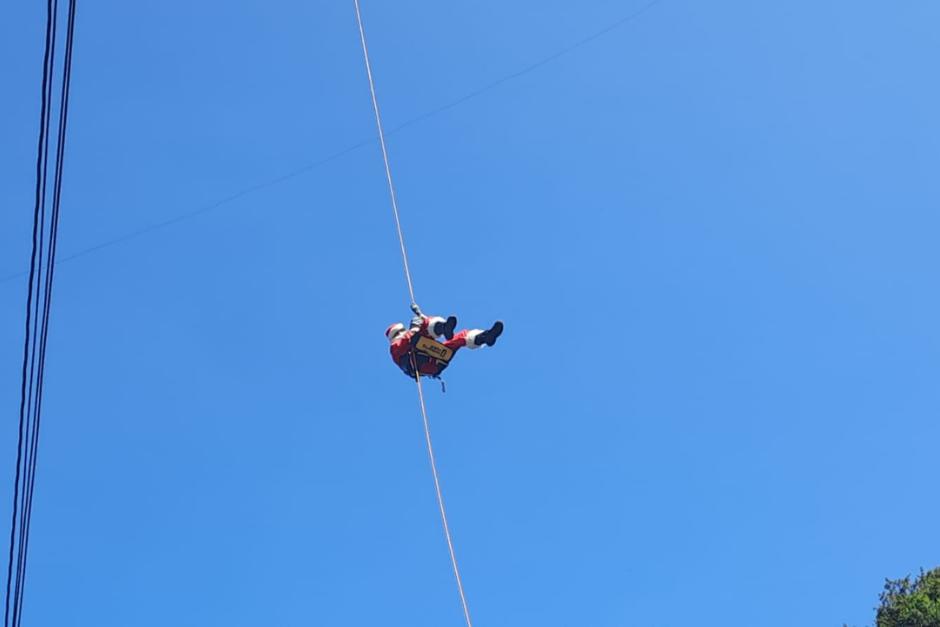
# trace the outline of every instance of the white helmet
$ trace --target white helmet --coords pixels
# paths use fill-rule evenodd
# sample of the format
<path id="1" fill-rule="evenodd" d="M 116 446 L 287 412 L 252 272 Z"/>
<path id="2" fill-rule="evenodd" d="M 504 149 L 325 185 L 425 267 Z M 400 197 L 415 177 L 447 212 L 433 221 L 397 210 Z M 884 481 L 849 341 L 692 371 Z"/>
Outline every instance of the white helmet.
<path id="1" fill-rule="evenodd" d="M 394 323 L 388 327 L 385 334 L 390 343 L 394 342 L 396 337 L 401 333 L 405 332 L 405 326 L 401 323 Z"/>

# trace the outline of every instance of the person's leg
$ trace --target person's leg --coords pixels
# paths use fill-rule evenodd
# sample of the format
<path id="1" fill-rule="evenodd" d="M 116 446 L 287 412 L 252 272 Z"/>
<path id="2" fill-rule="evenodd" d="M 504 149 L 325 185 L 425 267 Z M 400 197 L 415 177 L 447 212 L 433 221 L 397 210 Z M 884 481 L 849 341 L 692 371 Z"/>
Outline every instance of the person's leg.
<path id="1" fill-rule="evenodd" d="M 417 316 L 411 320 L 411 328 L 416 330 L 422 334 L 435 339 L 442 336 L 449 340 L 454 337 L 454 332 L 457 322 L 456 317 L 451 316 L 446 319 L 439 316 Z"/>
<path id="2" fill-rule="evenodd" d="M 444 346 L 452 351 L 452 360 L 454 354 L 461 348 L 476 349 L 485 345 L 492 346 L 503 330 L 503 322 L 497 321 L 490 330 L 470 329 L 465 329 L 453 335 L 453 337 L 442 342 Z"/>
<path id="3" fill-rule="evenodd" d="M 450 340 L 454 337 L 454 333 L 457 322 L 457 318 L 454 316 L 449 316 L 439 328 L 440 334 L 442 336 L 446 338 L 444 339 Z"/>
<path id="4" fill-rule="evenodd" d="M 452 339 L 445 340 L 442 344 L 455 353 L 461 348 L 466 346 L 472 348 L 476 348 L 468 343 L 468 339 L 471 334 L 481 332 L 477 330 L 463 330 L 453 335 Z"/>
<path id="5" fill-rule="evenodd" d="M 503 326 L 501 322 L 496 322 L 490 330 L 470 329 L 462 330 L 454 335 L 452 339 L 443 342 L 443 345 L 455 352 L 460 348 L 465 347 L 469 349 L 476 349 L 482 346 L 492 346 L 502 332 Z"/>
<path id="6" fill-rule="evenodd" d="M 468 348 L 478 348 L 484 345 L 492 347 L 503 331 L 504 326 L 502 321 L 496 321 L 490 329 L 486 330 L 475 330 L 467 331 L 466 344 Z"/>

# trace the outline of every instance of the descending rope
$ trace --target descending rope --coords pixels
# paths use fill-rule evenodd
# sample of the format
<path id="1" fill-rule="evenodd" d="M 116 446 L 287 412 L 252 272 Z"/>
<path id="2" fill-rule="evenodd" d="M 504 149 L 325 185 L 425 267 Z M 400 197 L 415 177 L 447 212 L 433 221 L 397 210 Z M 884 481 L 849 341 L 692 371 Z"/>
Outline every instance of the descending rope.
<path id="1" fill-rule="evenodd" d="M 374 83 L 359 4 L 359 0 L 354 0 L 358 25 L 370 90 L 372 102 L 378 129 L 380 143 L 391 200 L 401 251 L 406 279 L 412 304 L 416 302 L 404 239 L 398 211 L 397 197 L 393 183 L 383 128 Z"/>
<path id="2" fill-rule="evenodd" d="M 466 621 L 468 626 L 472 625 L 469 614 L 469 610 L 465 595 L 448 524 L 436 464 L 430 433 L 429 422 L 425 406 L 422 387 L 416 363 L 412 363 L 416 374 L 416 380 L 426 440 L 439 507 L 453 569 Z"/>
<path id="3" fill-rule="evenodd" d="M 375 88 L 360 8 L 359 0 L 354 0 L 357 20 L 371 96 L 391 201 L 411 303 L 416 301 L 400 219 L 395 189 L 393 183 L 384 133 Z M 428 417 L 418 368 L 413 364 L 426 441 L 440 514 L 465 619 L 468 627 L 473 627 L 454 548 L 445 508 L 431 437 Z"/>

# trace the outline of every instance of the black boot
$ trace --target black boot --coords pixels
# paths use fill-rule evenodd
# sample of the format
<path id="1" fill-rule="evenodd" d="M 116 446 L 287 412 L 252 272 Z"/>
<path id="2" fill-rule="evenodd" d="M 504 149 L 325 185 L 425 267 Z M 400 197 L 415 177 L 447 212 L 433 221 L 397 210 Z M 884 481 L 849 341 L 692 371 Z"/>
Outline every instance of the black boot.
<path id="1" fill-rule="evenodd" d="M 480 345 L 485 345 L 492 347 L 498 338 L 502 334 L 504 327 L 503 321 L 496 321 L 490 329 L 483 332 L 477 336 L 475 344 Z"/>
<path id="2" fill-rule="evenodd" d="M 437 322 L 432 330 L 435 336 L 435 337 L 443 335 L 448 340 L 452 339 L 454 335 L 454 331 L 457 324 L 457 320 L 455 316 L 451 316 L 442 322 Z"/>

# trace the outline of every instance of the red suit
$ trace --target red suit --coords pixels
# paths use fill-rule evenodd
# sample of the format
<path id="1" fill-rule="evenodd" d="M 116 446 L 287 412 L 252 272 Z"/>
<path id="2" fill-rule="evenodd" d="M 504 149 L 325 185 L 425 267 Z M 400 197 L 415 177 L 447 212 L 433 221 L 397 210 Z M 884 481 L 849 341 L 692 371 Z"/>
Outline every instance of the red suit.
<path id="1" fill-rule="evenodd" d="M 410 329 L 405 330 L 404 325 L 398 324 L 390 326 L 386 333 L 390 343 L 390 353 L 393 360 L 409 378 L 415 378 L 415 365 L 422 376 L 438 377 L 447 365 L 436 360 L 432 360 L 412 349 L 419 336 L 425 336 L 435 340 L 440 336 L 435 334 L 434 329 L 440 329 L 445 320 L 440 317 L 430 317 L 419 314 L 412 321 Z M 487 332 L 478 329 L 470 330 L 465 329 L 454 334 L 451 339 L 445 339 L 440 343 L 455 353 L 461 348 L 466 347 L 472 349 L 478 348 L 485 343 L 476 341 Z"/>

